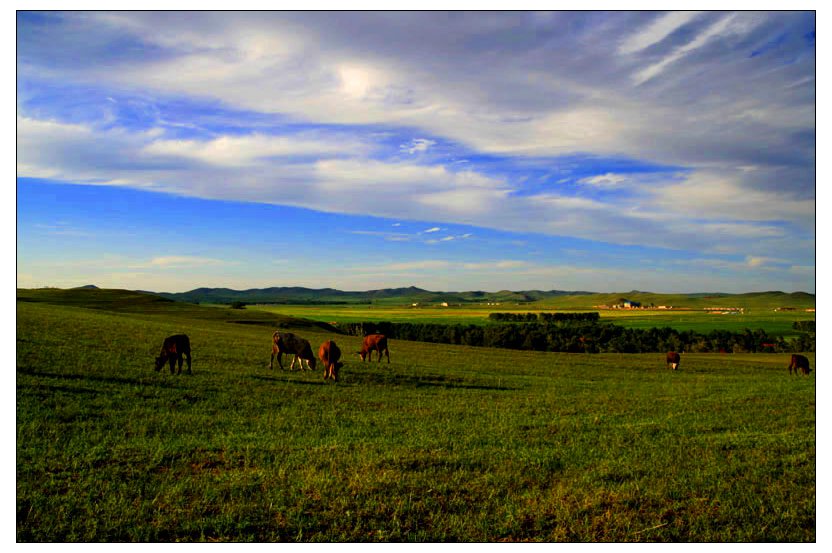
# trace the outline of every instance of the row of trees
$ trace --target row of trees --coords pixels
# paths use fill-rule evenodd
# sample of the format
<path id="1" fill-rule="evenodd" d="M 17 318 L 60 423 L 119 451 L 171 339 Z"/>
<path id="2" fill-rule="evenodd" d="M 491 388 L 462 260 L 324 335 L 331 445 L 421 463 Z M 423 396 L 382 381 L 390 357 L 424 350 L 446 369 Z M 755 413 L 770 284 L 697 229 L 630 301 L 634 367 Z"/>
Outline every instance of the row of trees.
<path id="1" fill-rule="evenodd" d="M 564 313 L 530 313 L 522 314 L 518 313 L 497 312 L 489 314 L 489 320 L 497 322 L 522 322 L 526 323 L 533 322 L 549 323 L 558 322 L 572 322 L 579 321 L 596 322 L 600 320 L 600 314 L 596 312 L 578 313 L 574 312 Z"/>
<path id="2" fill-rule="evenodd" d="M 455 324 L 370 322 L 338 324 L 346 334 L 360 336 L 381 332 L 390 338 L 438 343 L 542 351 L 588 353 L 645 353 L 670 351 L 687 352 L 770 352 L 790 352 L 815 351 L 815 334 L 805 333 L 794 339 L 786 340 L 782 337 L 770 336 L 762 329 L 754 330 L 746 329 L 740 333 L 723 330 L 715 330 L 708 333 L 699 333 L 691 330 L 679 331 L 669 327 L 644 329 L 627 328 L 614 324 L 574 321 L 567 323 L 488 324 L 483 326 Z"/>
<path id="3" fill-rule="evenodd" d="M 803 332 L 816 332 L 816 320 L 804 320 L 802 321 L 795 321 L 792 326 L 793 329 Z"/>

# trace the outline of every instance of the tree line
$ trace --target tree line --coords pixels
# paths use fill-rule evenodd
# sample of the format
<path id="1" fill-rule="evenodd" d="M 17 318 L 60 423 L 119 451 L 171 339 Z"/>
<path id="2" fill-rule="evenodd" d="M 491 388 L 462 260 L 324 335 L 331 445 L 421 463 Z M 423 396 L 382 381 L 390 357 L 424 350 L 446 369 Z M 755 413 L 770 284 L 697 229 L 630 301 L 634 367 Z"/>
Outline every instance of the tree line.
<path id="1" fill-rule="evenodd" d="M 394 339 L 474 346 L 557 352 L 590 353 L 651 353 L 671 351 L 684 352 L 718 352 L 733 353 L 756 352 L 781 353 L 815 351 L 815 333 L 802 333 L 796 338 L 786 339 L 781 336 L 771 336 L 764 329 L 737 331 L 718 330 L 702 333 L 691 330 L 680 331 L 669 327 L 644 329 L 626 328 L 619 325 L 582 320 L 555 322 L 529 322 L 521 324 L 506 323 L 481 325 L 460 324 L 371 322 L 340 323 L 338 327 L 346 334 L 357 336 L 380 333 Z"/>
<path id="2" fill-rule="evenodd" d="M 568 322 L 581 321 L 596 322 L 600 320 L 600 314 L 597 312 L 575 313 L 577 312 L 561 313 L 547 313 L 543 312 L 539 313 L 527 313 L 523 314 L 519 313 L 496 312 L 490 313 L 488 319 L 495 322 L 521 322 L 525 323 L 534 322 L 550 323 L 555 322 Z"/>

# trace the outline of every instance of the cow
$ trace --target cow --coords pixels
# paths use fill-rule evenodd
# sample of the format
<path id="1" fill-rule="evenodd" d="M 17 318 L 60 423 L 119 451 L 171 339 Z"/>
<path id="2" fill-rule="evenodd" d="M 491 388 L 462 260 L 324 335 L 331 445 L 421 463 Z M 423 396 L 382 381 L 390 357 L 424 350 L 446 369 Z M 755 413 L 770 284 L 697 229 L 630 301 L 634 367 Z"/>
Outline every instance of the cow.
<path id="1" fill-rule="evenodd" d="M 316 365 L 315 357 L 313 355 L 310 343 L 306 340 L 292 333 L 276 331 L 273 334 L 273 344 L 271 358 L 269 368 L 273 370 L 273 362 L 276 354 L 279 365 L 283 371 L 282 359 L 282 354 L 293 354 L 294 357 L 290 366 L 290 370 L 294 369 L 295 360 L 299 361 L 299 369 L 303 371 L 303 361 L 306 361 L 308 370 L 314 370 Z"/>
<path id="2" fill-rule="evenodd" d="M 339 361 L 341 354 L 340 349 L 333 340 L 327 340 L 319 346 L 318 356 L 323 364 L 324 368 L 323 378 L 326 380 L 330 378 L 337 382 L 340 368 L 344 365 Z"/>
<path id="3" fill-rule="evenodd" d="M 366 360 L 369 354 L 369 360 L 372 361 L 372 355 L 374 351 L 378 351 L 378 362 L 380 362 L 382 357 L 382 352 L 386 353 L 388 364 L 390 363 L 389 350 L 387 344 L 387 339 L 385 335 L 381 334 L 372 334 L 364 337 L 362 347 L 360 351 L 356 352 L 362 360 L 362 362 Z"/>
<path id="4" fill-rule="evenodd" d="M 793 354 L 790 361 L 789 368 L 789 374 L 791 375 L 793 371 L 796 376 L 799 370 L 802 375 L 809 375 L 811 369 L 809 364 L 809 360 L 805 356 L 797 354 Z"/>
<path id="5" fill-rule="evenodd" d="M 667 366 L 675 370 L 677 369 L 680 363 L 680 354 L 676 352 L 668 352 L 666 356 L 666 360 Z"/>
<path id="6" fill-rule="evenodd" d="M 176 374 L 181 374 L 183 363 L 183 356 L 187 356 L 187 373 L 192 375 L 191 360 L 191 350 L 188 335 L 180 334 L 167 337 L 164 341 L 160 354 L 155 360 L 155 369 L 158 373 L 166 363 L 169 363 L 171 374 L 174 374 L 175 365 L 178 361 L 178 370 Z"/>

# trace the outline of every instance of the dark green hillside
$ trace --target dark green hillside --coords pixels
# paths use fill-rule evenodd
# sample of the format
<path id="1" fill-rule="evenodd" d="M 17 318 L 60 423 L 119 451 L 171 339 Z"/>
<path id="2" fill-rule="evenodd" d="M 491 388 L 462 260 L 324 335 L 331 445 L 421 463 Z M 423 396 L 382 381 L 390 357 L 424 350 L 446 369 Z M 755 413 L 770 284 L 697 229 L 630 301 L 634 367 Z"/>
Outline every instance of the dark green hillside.
<path id="1" fill-rule="evenodd" d="M 194 319 L 226 322 L 231 323 L 267 326 L 277 328 L 315 328 L 334 332 L 338 331 L 326 323 L 255 310 L 241 310 L 222 307 L 207 307 L 176 301 L 153 294 L 126 290 L 90 288 L 68 289 L 17 289 L 17 298 L 18 302 L 29 302 L 107 311 L 133 313 L 139 315 L 166 315 L 178 319 Z"/>
<path id="2" fill-rule="evenodd" d="M 459 292 L 435 292 L 411 286 L 402 288 L 394 288 L 364 291 L 343 291 L 331 288 L 315 289 L 300 287 L 272 287 L 260 289 L 236 290 L 225 288 L 199 288 L 187 292 L 175 293 L 159 292 L 160 297 L 193 303 L 212 303 L 229 304 L 235 302 L 242 302 L 250 304 L 369 304 L 402 305 L 414 303 L 440 303 L 444 302 L 456 304 L 498 302 L 526 303 L 568 295 L 582 295 L 590 292 L 568 292 L 555 290 L 545 291 L 536 290 L 526 291 L 514 291 L 504 290 L 497 292 L 471 291 Z"/>

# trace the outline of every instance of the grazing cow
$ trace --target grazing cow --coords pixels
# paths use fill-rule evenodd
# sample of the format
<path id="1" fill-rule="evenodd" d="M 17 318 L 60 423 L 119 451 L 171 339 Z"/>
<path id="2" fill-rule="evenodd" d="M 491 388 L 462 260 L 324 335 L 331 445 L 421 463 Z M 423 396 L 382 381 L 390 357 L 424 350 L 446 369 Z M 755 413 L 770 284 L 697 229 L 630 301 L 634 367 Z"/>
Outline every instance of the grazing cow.
<path id="1" fill-rule="evenodd" d="M 283 369 L 282 360 L 281 360 L 283 353 L 295 355 L 290 366 L 290 370 L 294 369 L 295 360 L 299 361 L 299 369 L 303 371 L 303 361 L 306 361 L 308 370 L 315 370 L 316 362 L 310 344 L 307 340 L 288 332 L 275 331 L 273 335 L 273 346 L 269 368 L 273 370 L 273 362 L 276 354 L 281 369 Z"/>
<path id="2" fill-rule="evenodd" d="M 176 374 L 181 374 L 183 363 L 183 356 L 187 356 L 188 374 L 192 374 L 191 363 L 191 352 L 189 339 L 187 335 L 181 334 L 171 336 L 165 339 L 159 356 L 155 359 L 155 370 L 158 371 L 168 362 L 170 366 L 170 372 L 174 375 L 174 367 L 178 361 L 178 370 Z"/>
<path id="3" fill-rule="evenodd" d="M 382 357 L 382 352 L 386 353 L 388 364 L 390 363 L 389 350 L 387 344 L 387 339 L 385 335 L 381 334 L 372 334 L 364 337 L 361 351 L 357 352 L 363 363 L 369 354 L 369 360 L 372 361 L 372 355 L 374 351 L 378 351 L 378 362 L 380 362 Z"/>
<path id="4" fill-rule="evenodd" d="M 322 362 L 324 367 L 324 372 L 323 377 L 325 380 L 330 378 L 337 381 L 340 368 L 344 365 L 339 361 L 341 354 L 340 349 L 333 340 L 328 340 L 321 344 L 318 355 Z"/>
<path id="5" fill-rule="evenodd" d="M 792 370 L 796 376 L 799 370 L 802 375 L 808 375 L 811 370 L 809 363 L 809 361 L 805 356 L 797 354 L 792 354 L 789 366 L 789 372 L 791 376 Z"/>
<path id="6" fill-rule="evenodd" d="M 667 366 L 675 370 L 677 369 L 680 363 L 680 354 L 676 352 L 668 352 L 666 356 L 666 360 Z"/>

